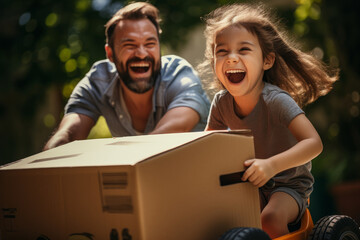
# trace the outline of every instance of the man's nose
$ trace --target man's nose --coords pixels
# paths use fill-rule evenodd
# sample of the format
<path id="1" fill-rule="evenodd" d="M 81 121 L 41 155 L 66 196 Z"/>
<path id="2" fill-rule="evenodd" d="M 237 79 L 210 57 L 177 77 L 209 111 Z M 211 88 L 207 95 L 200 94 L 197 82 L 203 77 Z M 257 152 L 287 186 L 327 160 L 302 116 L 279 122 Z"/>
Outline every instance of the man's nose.
<path id="1" fill-rule="evenodd" d="M 135 55 L 136 57 L 143 58 L 147 56 L 148 55 L 146 50 L 144 46 L 140 45 L 137 49 L 136 47 Z"/>

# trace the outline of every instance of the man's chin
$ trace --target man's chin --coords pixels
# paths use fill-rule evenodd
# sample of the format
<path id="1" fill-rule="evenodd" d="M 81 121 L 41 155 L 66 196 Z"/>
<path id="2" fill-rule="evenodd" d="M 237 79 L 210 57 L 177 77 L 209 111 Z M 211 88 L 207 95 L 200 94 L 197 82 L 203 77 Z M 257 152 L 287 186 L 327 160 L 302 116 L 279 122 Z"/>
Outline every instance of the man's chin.
<path id="1" fill-rule="evenodd" d="M 153 84 L 150 83 L 149 80 L 144 81 L 140 80 L 137 80 L 128 84 L 125 84 L 130 90 L 136 93 L 144 93 L 148 91 L 153 88 Z"/>
<path id="2" fill-rule="evenodd" d="M 134 80 L 132 81 L 139 82 L 137 81 L 142 82 L 150 81 L 150 79 L 152 76 L 150 69 L 147 73 L 137 74 L 132 73 L 134 72 L 129 72 L 129 77 Z"/>

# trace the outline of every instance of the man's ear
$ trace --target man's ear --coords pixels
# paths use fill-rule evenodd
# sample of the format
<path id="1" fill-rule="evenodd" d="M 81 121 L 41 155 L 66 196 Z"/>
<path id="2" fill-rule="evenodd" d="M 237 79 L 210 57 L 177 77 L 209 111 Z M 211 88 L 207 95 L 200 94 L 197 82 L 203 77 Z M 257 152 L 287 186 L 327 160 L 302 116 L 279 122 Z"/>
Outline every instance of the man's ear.
<path id="1" fill-rule="evenodd" d="M 107 58 L 112 62 L 113 62 L 113 52 L 111 47 L 107 44 L 105 44 L 105 49 Z"/>
<path id="2" fill-rule="evenodd" d="M 270 69 L 273 65 L 275 61 L 275 54 L 276 53 L 272 52 L 270 53 L 266 56 L 264 60 L 263 69 L 266 70 Z"/>

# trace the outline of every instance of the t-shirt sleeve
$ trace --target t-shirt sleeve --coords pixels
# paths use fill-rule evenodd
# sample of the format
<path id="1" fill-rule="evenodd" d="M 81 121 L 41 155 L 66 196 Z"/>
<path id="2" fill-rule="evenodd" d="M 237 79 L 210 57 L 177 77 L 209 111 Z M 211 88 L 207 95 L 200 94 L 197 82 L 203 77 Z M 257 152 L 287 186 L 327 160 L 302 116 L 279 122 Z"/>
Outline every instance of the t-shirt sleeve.
<path id="1" fill-rule="evenodd" d="M 273 98 L 273 104 L 272 108 L 275 113 L 276 114 L 272 115 L 277 117 L 276 121 L 285 126 L 288 127 L 291 122 L 294 118 L 300 114 L 304 114 L 304 112 L 298 105 L 292 97 L 286 93 L 282 92 L 278 94 Z"/>
<path id="2" fill-rule="evenodd" d="M 219 93 L 215 95 L 210 108 L 210 112 L 207 123 L 207 128 L 208 128 L 212 130 L 224 130 L 228 128 L 224 122 L 222 116 L 220 109 L 220 102 L 221 96 Z"/>
<path id="3" fill-rule="evenodd" d="M 198 76 L 191 66 L 185 59 L 177 58 L 167 66 L 165 73 L 162 77 L 170 82 L 166 90 L 165 101 L 167 106 L 167 110 L 178 107 L 189 107 L 193 109 L 200 115 L 201 121 L 205 123 L 207 119 L 209 111 L 210 103 L 206 94 L 203 88 L 200 80 Z"/>
<path id="4" fill-rule="evenodd" d="M 101 114 L 95 102 L 96 95 L 94 86 L 92 86 L 88 78 L 86 77 L 85 77 L 77 84 L 72 93 L 65 107 L 65 114 L 73 113 L 77 113 L 89 116 L 91 118 L 96 122 L 100 115 Z"/>

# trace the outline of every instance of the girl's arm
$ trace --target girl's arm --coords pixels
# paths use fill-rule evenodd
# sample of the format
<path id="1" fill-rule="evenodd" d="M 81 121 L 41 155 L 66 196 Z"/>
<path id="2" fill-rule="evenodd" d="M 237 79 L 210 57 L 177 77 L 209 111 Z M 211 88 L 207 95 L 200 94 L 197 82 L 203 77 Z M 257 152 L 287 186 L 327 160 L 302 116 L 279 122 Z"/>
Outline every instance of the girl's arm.
<path id="1" fill-rule="evenodd" d="M 262 186 L 272 177 L 278 173 L 288 169 L 302 165 L 310 161 L 322 152 L 323 146 L 320 138 L 317 132 L 311 123 L 304 114 L 300 114 L 291 121 L 288 128 L 297 140 L 299 142 L 291 148 L 283 152 L 266 159 L 253 159 L 245 161 L 244 165 L 248 168 L 244 174 L 243 179 L 244 181 L 248 180 L 258 187 Z"/>

